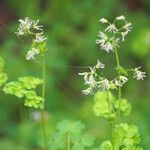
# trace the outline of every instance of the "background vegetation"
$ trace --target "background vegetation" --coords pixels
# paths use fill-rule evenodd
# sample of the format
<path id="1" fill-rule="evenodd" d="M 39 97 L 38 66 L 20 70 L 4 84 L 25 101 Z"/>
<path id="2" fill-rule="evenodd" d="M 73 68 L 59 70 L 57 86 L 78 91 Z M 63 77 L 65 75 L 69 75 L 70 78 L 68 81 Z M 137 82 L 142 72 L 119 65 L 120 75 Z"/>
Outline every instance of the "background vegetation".
<path id="1" fill-rule="evenodd" d="M 142 82 L 139 81 L 138 83 L 131 79 L 130 80 L 123 90 L 123 95 L 130 99 L 134 108 L 131 117 L 128 121 L 136 124 L 139 128 L 142 138 L 142 147 L 146 150 L 148 150 L 150 146 L 150 110 L 149 96 L 150 84 L 149 78 L 150 68 L 150 18 L 150 0 L 144 0 L 81 0 L 8 0 L 0 0 L 0 55 L 6 60 L 5 71 L 9 75 L 9 80 L 16 80 L 19 76 L 33 75 L 39 77 L 41 76 L 41 70 L 40 65 L 33 62 L 26 62 L 25 55 L 29 48 L 29 43 L 25 42 L 22 39 L 18 40 L 14 32 L 17 31 L 18 19 L 23 18 L 27 16 L 33 19 L 39 19 L 44 25 L 44 29 L 48 39 L 47 41 L 48 45 L 47 60 L 46 107 L 47 133 L 50 139 L 51 132 L 55 129 L 55 125 L 60 121 L 64 119 L 74 120 L 72 121 L 80 120 L 87 126 L 86 129 L 97 137 L 99 144 L 109 136 L 107 131 L 108 125 L 105 121 L 95 118 L 92 112 L 92 106 L 93 102 L 92 97 L 88 97 L 81 95 L 81 91 L 83 83 L 78 75 L 78 73 L 86 70 L 72 67 L 70 66 L 85 66 L 94 65 L 99 58 L 102 58 L 102 62 L 105 62 L 106 66 L 111 67 L 116 65 L 111 55 L 105 55 L 95 43 L 98 31 L 102 28 L 98 21 L 102 17 L 112 19 L 117 16 L 122 15 L 126 16 L 127 20 L 133 23 L 133 30 L 129 35 L 125 43 L 121 46 L 120 55 L 123 64 L 129 67 L 132 66 L 139 67 L 136 65 L 141 64 L 147 73 L 147 78 Z M 23 150 L 36 149 L 41 144 L 38 132 L 39 128 L 39 112 L 28 108 L 24 107 L 22 102 L 15 97 L 6 95 L 0 90 L 0 149 L 7 150 Z M 105 72 L 111 77 L 115 72 Z"/>

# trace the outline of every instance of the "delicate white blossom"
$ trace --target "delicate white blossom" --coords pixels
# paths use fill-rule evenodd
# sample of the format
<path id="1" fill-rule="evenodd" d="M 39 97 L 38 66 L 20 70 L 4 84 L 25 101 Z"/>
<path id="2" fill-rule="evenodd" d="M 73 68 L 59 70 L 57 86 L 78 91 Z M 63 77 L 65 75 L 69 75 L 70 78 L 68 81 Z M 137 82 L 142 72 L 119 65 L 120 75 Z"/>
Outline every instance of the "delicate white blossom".
<path id="1" fill-rule="evenodd" d="M 42 25 L 38 25 L 39 21 L 38 19 L 37 21 L 33 21 L 33 28 L 37 30 L 43 31 L 43 28 L 42 30 L 43 26 Z"/>
<path id="2" fill-rule="evenodd" d="M 105 44 L 108 39 L 107 35 L 104 33 L 100 31 L 98 35 L 98 36 L 101 38 L 96 40 L 96 44 L 99 44 L 101 47 L 105 45 Z"/>
<path id="3" fill-rule="evenodd" d="M 82 94 L 89 95 L 89 94 L 93 94 L 92 88 L 90 87 L 84 90 L 82 90 Z"/>
<path id="4" fill-rule="evenodd" d="M 125 39 L 125 35 L 126 37 L 129 31 L 128 30 L 124 32 L 121 32 L 122 40 L 123 42 Z"/>
<path id="5" fill-rule="evenodd" d="M 26 56 L 27 61 L 28 60 L 33 59 L 35 59 L 34 56 L 40 53 L 36 48 L 33 48 L 29 51 L 28 52 Z"/>
<path id="6" fill-rule="evenodd" d="M 122 87 L 128 80 L 128 78 L 124 76 L 119 76 L 118 79 L 115 79 L 114 82 L 116 86 L 118 86 Z"/>
<path id="7" fill-rule="evenodd" d="M 110 24 L 105 30 L 105 31 L 112 32 L 116 33 L 118 30 L 115 25 L 116 24 Z"/>
<path id="8" fill-rule="evenodd" d="M 107 42 L 106 43 L 106 44 L 101 47 L 101 48 L 107 52 L 108 54 L 110 51 L 114 51 L 114 49 L 113 44 L 109 41 Z"/>
<path id="9" fill-rule="evenodd" d="M 129 24 L 127 21 L 126 23 L 123 27 L 123 29 L 125 29 L 127 31 L 131 31 L 132 27 L 132 25 L 129 21 Z"/>
<path id="10" fill-rule="evenodd" d="M 103 23 L 108 23 L 108 22 L 105 18 L 101 18 L 99 21 Z"/>
<path id="11" fill-rule="evenodd" d="M 105 79 L 104 79 L 100 81 L 98 86 L 100 90 L 101 91 L 105 91 L 109 89 L 110 88 L 110 84 L 109 80 Z"/>
<path id="12" fill-rule="evenodd" d="M 146 72 L 143 72 L 139 70 L 141 67 L 138 67 L 133 70 L 134 72 L 133 78 L 136 78 L 138 80 L 143 80 L 146 76 Z"/>
<path id="13" fill-rule="evenodd" d="M 39 43 L 40 43 L 46 40 L 48 38 L 44 37 L 43 33 L 38 33 L 37 32 L 36 37 L 33 41 Z"/>
<path id="14" fill-rule="evenodd" d="M 98 37 L 99 35 L 99 39 L 96 40 L 96 44 L 99 44 L 101 48 L 102 49 L 106 51 L 107 52 L 114 51 L 114 45 L 111 43 L 115 43 L 115 41 L 110 41 L 113 39 L 109 40 L 109 39 L 105 33 L 101 32 L 100 31 Z"/>
<path id="15" fill-rule="evenodd" d="M 121 16 L 116 17 L 116 20 L 125 20 L 125 18 L 122 14 Z"/>
<path id="16" fill-rule="evenodd" d="M 84 77 L 85 85 L 88 85 L 92 87 L 95 87 L 96 83 L 96 82 L 92 74 L 88 75 L 90 76 L 86 75 Z"/>
<path id="17" fill-rule="evenodd" d="M 105 64 L 101 63 L 98 59 L 97 62 L 97 63 L 95 67 L 98 68 L 96 69 L 103 68 L 101 69 L 105 68 Z"/>

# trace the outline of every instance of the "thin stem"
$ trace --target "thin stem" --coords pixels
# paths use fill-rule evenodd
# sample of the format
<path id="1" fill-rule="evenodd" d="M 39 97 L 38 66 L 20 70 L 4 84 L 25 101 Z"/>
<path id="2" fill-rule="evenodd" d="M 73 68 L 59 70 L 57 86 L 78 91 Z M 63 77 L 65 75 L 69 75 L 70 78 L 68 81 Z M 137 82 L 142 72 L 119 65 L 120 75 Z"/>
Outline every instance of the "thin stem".
<path id="1" fill-rule="evenodd" d="M 107 89 L 106 93 L 107 91 L 107 100 L 109 111 L 110 116 L 112 112 L 111 109 L 111 104 L 109 95 L 109 91 Z M 113 127 L 114 122 L 111 122 L 110 120 L 110 136 L 112 141 L 112 137 Z"/>
<path id="2" fill-rule="evenodd" d="M 118 90 L 118 94 L 119 104 L 118 117 L 118 121 L 120 121 L 120 114 L 121 100 L 121 87 L 119 85 Z M 120 67 L 120 64 L 118 52 L 116 48 L 115 49 L 115 56 L 117 64 L 117 67 Z M 118 71 L 118 73 L 120 77 L 120 73 Z"/>
<path id="3" fill-rule="evenodd" d="M 67 150 L 71 150 L 71 132 L 69 132 L 68 135 L 67 144 L 67 148 L 68 146 Z"/>
<path id="4" fill-rule="evenodd" d="M 43 59 L 42 70 L 43 81 L 42 88 L 42 97 L 44 101 L 43 100 L 43 104 L 41 110 L 41 118 L 42 116 L 41 123 L 43 136 L 45 148 L 43 149 L 48 150 L 47 135 L 46 137 L 45 123 L 44 111 L 45 97 L 45 89 L 46 75 L 45 60 L 45 55 L 43 55 Z"/>
<path id="5" fill-rule="evenodd" d="M 111 106 L 109 96 L 109 91 L 107 89 L 107 101 L 109 110 L 109 114 L 111 114 Z"/>

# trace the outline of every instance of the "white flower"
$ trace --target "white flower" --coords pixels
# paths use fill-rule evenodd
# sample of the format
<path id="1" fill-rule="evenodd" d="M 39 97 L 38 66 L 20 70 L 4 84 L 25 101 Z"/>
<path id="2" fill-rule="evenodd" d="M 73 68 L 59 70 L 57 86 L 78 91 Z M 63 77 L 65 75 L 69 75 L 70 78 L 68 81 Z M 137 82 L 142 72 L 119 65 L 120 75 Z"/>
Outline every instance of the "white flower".
<path id="1" fill-rule="evenodd" d="M 119 78 L 114 80 L 115 85 L 118 86 L 122 87 L 128 80 L 128 78 L 124 76 L 119 76 Z"/>
<path id="2" fill-rule="evenodd" d="M 98 60 L 97 59 L 97 63 L 95 67 L 98 68 L 96 69 L 103 68 L 101 69 L 105 68 L 105 64 L 103 64 Z"/>
<path id="3" fill-rule="evenodd" d="M 116 20 L 125 20 L 125 18 L 122 14 L 121 16 L 116 17 Z"/>
<path id="4" fill-rule="evenodd" d="M 94 73 L 95 75 L 96 69 L 95 67 L 91 68 L 93 67 L 89 67 L 89 68 L 91 72 L 89 73 L 93 75 Z"/>
<path id="5" fill-rule="evenodd" d="M 101 48 L 102 49 L 106 51 L 106 52 L 113 51 L 114 47 L 114 46 L 110 41 L 106 34 L 100 31 L 98 35 L 100 38 L 96 40 L 96 44 L 99 44 Z M 115 45 L 115 40 L 114 43 Z"/>
<path id="6" fill-rule="evenodd" d="M 90 75 L 87 79 L 86 77 L 85 84 L 88 85 L 93 88 L 96 87 L 97 83 L 94 78 L 93 75 Z"/>
<path id="7" fill-rule="evenodd" d="M 96 40 L 96 44 L 100 44 L 100 46 L 103 46 L 107 40 L 108 38 L 106 34 L 100 31 L 98 35 L 98 36 L 101 38 Z"/>
<path id="8" fill-rule="evenodd" d="M 129 21 L 129 24 L 127 21 L 126 23 L 123 27 L 123 29 L 128 30 L 126 31 L 131 31 L 132 27 L 132 25 Z"/>
<path id="9" fill-rule="evenodd" d="M 128 30 L 124 32 L 121 32 L 122 40 L 123 42 L 125 39 L 125 35 L 126 37 L 129 31 Z"/>
<path id="10" fill-rule="evenodd" d="M 33 21 L 33 28 L 37 30 L 43 31 L 43 28 L 42 30 L 43 26 L 42 25 L 38 25 L 39 21 L 38 19 L 37 21 Z"/>
<path id="11" fill-rule="evenodd" d="M 110 51 L 114 51 L 114 48 L 111 42 L 107 41 L 109 42 L 105 42 L 107 43 L 101 47 L 102 49 L 109 53 Z"/>
<path id="12" fill-rule="evenodd" d="M 109 89 L 110 88 L 110 84 L 109 80 L 105 79 L 100 81 L 98 86 L 100 90 L 101 91 L 105 91 Z"/>
<path id="13" fill-rule="evenodd" d="M 103 23 L 108 23 L 108 22 L 105 18 L 101 18 L 99 21 Z"/>
<path id="14" fill-rule="evenodd" d="M 143 80 L 144 78 L 145 76 L 146 78 L 146 72 L 143 72 L 139 70 L 141 67 L 138 67 L 134 69 L 134 73 L 133 78 L 136 78 L 138 80 Z"/>
<path id="15" fill-rule="evenodd" d="M 118 30 L 115 25 L 116 24 L 110 24 L 105 30 L 105 31 L 112 32 L 116 33 Z"/>
<path id="16" fill-rule="evenodd" d="M 82 94 L 89 95 L 89 94 L 93 94 L 92 88 L 88 87 L 90 88 L 88 88 L 84 90 L 82 90 Z"/>
<path id="17" fill-rule="evenodd" d="M 30 20 L 27 16 L 24 20 L 20 19 L 19 20 L 20 24 L 17 32 L 15 33 L 19 36 L 21 36 L 28 33 L 32 26 L 32 20 Z"/>
<path id="18" fill-rule="evenodd" d="M 118 42 L 119 44 L 120 38 L 117 38 L 113 40 L 113 44 L 115 47 L 119 47 Z"/>
<path id="19" fill-rule="evenodd" d="M 29 51 L 28 52 L 26 56 L 27 61 L 28 60 L 32 59 L 36 59 L 34 57 L 35 55 L 41 53 L 35 48 L 33 48 Z"/>
<path id="20" fill-rule="evenodd" d="M 47 38 L 44 37 L 43 33 L 37 33 L 36 35 L 36 39 L 32 40 L 35 42 L 40 43 L 46 40 Z"/>

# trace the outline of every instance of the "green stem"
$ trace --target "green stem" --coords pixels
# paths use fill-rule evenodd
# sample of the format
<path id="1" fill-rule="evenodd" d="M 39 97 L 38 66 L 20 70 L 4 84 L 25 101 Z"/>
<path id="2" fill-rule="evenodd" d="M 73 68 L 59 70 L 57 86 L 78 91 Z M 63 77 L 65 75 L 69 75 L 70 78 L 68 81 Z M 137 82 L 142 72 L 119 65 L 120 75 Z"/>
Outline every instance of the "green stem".
<path id="1" fill-rule="evenodd" d="M 43 59 L 42 70 L 43 81 L 42 88 L 42 97 L 44 101 L 43 100 L 43 104 L 41 110 L 41 121 L 42 131 L 44 142 L 44 146 L 45 144 L 44 148 L 45 146 L 44 150 L 48 150 L 48 145 L 46 133 L 45 124 L 44 110 L 45 98 L 45 89 L 46 75 L 45 60 L 45 55 L 43 55 Z"/>
<path id="2" fill-rule="evenodd" d="M 69 131 L 68 135 L 67 144 L 68 149 L 66 150 L 71 150 L 71 133 Z"/>
<path id="3" fill-rule="evenodd" d="M 112 112 L 111 109 L 111 104 L 109 96 L 109 91 L 107 89 L 106 93 L 107 91 L 107 100 L 109 112 L 110 116 Z M 110 136 L 112 136 L 113 126 L 113 122 L 110 122 Z"/>
<path id="4" fill-rule="evenodd" d="M 118 120 L 120 123 L 120 114 L 121 100 L 121 87 L 119 85 L 118 90 L 118 95 L 119 103 L 118 116 Z M 117 67 L 120 67 L 120 64 L 118 52 L 116 48 L 115 49 L 115 56 L 117 64 Z M 118 71 L 118 73 L 120 77 L 120 73 Z"/>
<path id="5" fill-rule="evenodd" d="M 109 91 L 107 89 L 107 100 L 109 111 L 110 116 L 111 114 L 111 106 L 109 96 Z"/>

